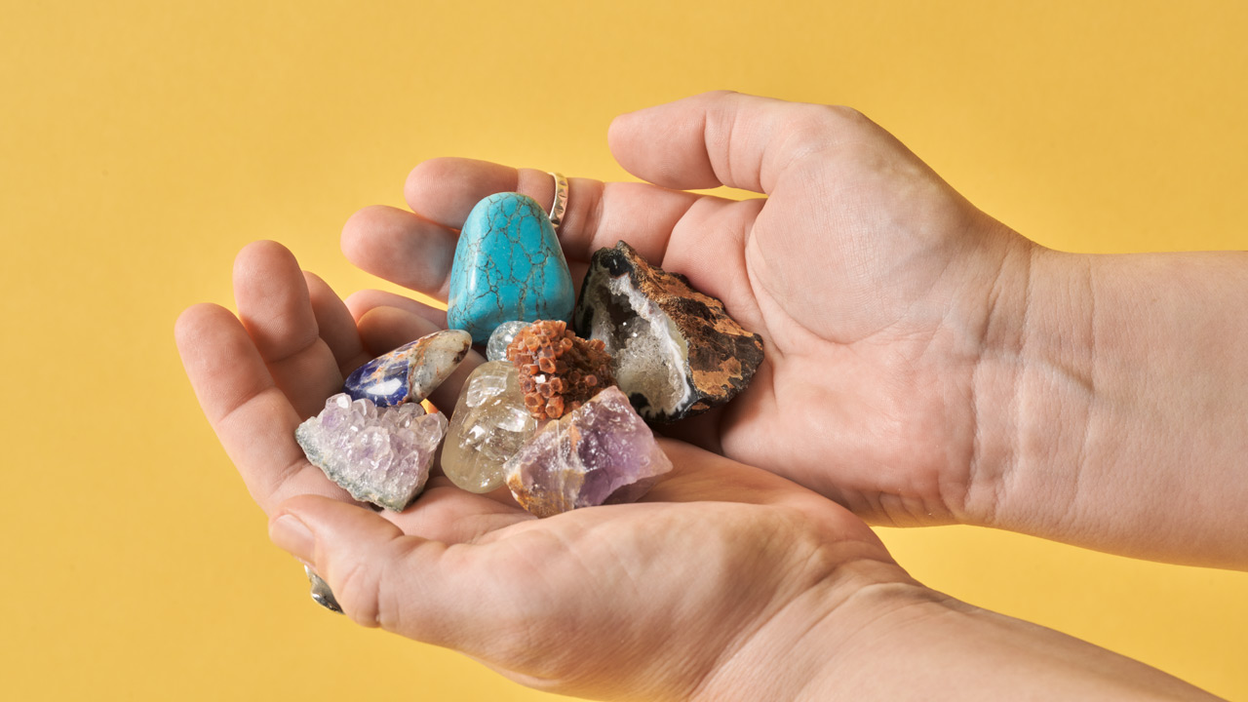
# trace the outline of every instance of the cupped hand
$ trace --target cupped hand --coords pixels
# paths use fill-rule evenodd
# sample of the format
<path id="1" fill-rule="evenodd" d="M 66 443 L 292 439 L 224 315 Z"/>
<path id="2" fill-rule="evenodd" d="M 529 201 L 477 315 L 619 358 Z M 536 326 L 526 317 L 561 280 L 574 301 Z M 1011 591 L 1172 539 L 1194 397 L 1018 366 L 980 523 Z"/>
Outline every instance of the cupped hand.
<path id="1" fill-rule="evenodd" d="M 792 651 L 791 661 L 827 655 L 815 645 L 805 654 L 800 638 L 869 584 L 910 583 L 865 524 L 834 503 L 779 477 L 677 441 L 664 440 L 663 447 L 676 467 L 640 503 L 584 509 L 537 521 L 504 495 L 472 495 L 435 476 L 415 505 L 402 513 L 376 513 L 355 503 L 306 460 L 292 437 L 299 421 L 318 410 L 350 370 L 370 356 L 347 309 L 323 282 L 300 271 L 291 253 L 269 241 L 245 248 L 236 262 L 235 285 L 239 317 L 213 304 L 193 307 L 178 320 L 177 337 L 184 364 L 204 410 L 256 501 L 269 515 L 273 541 L 311 565 L 328 581 L 347 614 L 360 623 L 466 652 L 512 678 L 531 686 L 600 698 L 688 699 L 696 693 L 730 686 L 738 698 L 795 697 L 784 685 L 801 685 L 801 672 L 779 678 L 770 657 Z M 369 316 L 389 333 L 412 338 L 434 328 L 434 321 L 390 308 Z M 448 407 L 466 369 L 449 380 L 434 398 Z M 737 674 L 766 687 L 755 695 L 732 678 Z"/>
<path id="2" fill-rule="evenodd" d="M 985 356 L 1004 357 L 1017 340 L 992 322 L 1018 307 L 1036 247 L 973 207 L 887 132 L 848 108 L 796 104 L 729 93 L 712 93 L 622 116 L 613 123 L 608 140 L 619 163 L 649 183 L 610 183 L 574 178 L 560 237 L 577 281 L 594 250 L 625 239 L 652 262 L 687 276 L 696 288 L 722 299 L 733 316 L 764 339 L 766 358 L 748 390 L 723 409 L 672 427 L 671 433 L 733 459 L 783 475 L 841 503 L 872 522 L 899 524 L 984 521 L 992 507 L 995 437 L 984 437 L 983 407 L 1009 393 L 1009 372 L 983 372 Z M 407 181 L 406 196 L 412 212 L 379 206 L 358 212 L 344 229 L 343 250 L 360 268 L 445 301 L 457 231 L 475 201 L 493 192 L 513 190 L 530 194 L 548 207 L 554 197 L 551 178 L 545 173 L 461 159 L 439 159 L 419 164 Z M 358 317 L 381 307 L 406 307 L 437 320 L 437 313 L 391 295 L 366 292 L 347 301 Z M 737 201 L 683 191 L 723 185 L 767 194 L 766 198 Z"/>

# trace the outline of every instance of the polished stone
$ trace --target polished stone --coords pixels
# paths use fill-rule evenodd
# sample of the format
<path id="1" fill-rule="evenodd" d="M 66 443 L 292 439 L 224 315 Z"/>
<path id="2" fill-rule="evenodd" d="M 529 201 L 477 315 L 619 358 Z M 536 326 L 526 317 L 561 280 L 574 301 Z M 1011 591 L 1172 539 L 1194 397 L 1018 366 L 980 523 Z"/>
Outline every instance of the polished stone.
<path id="1" fill-rule="evenodd" d="M 508 321 L 499 325 L 490 336 L 487 345 L 487 361 L 500 361 L 507 360 L 507 348 L 512 342 L 518 332 L 528 326 L 531 322 L 519 321 Z"/>
<path id="2" fill-rule="evenodd" d="M 576 410 L 558 420 L 550 421 L 505 464 L 506 483 L 522 507 L 541 518 L 582 507 L 633 501 L 645 494 L 661 475 L 671 470 L 672 464 L 659 447 L 651 431 L 621 391 L 614 386 L 604 390 Z"/>
<path id="3" fill-rule="evenodd" d="M 356 498 L 395 511 L 403 511 L 424 488 L 437 449 L 446 431 L 448 421 L 442 413 L 427 415 L 419 403 L 405 403 L 396 407 L 379 408 L 367 399 L 352 400 L 346 393 L 340 393 L 328 399 L 321 413 L 299 425 L 294 436 L 310 462 L 322 469 L 328 477 Z"/>
<path id="4" fill-rule="evenodd" d="M 448 304 L 448 327 L 470 332 L 475 343 L 484 344 L 498 325 L 506 321 L 570 320 L 575 300 L 570 271 L 547 214 L 534 199 L 517 193 L 497 193 L 482 200 L 473 208 L 461 230 L 452 266 Z"/>
<path id="5" fill-rule="evenodd" d="M 444 474 L 459 487 L 475 493 L 487 492 L 502 486 L 504 481 L 503 465 L 537 429 L 538 423 L 526 409 L 515 366 L 506 360 L 483 363 L 467 379 L 451 419 L 443 449 L 441 463 Z"/>
<path id="6" fill-rule="evenodd" d="M 393 406 L 405 402 L 418 402 L 424 399 L 449 376 L 464 358 L 471 346 L 471 336 L 462 330 L 441 330 L 420 338 L 366 363 L 351 374 L 344 383 L 344 391 L 354 399 L 367 399 L 379 406 Z"/>

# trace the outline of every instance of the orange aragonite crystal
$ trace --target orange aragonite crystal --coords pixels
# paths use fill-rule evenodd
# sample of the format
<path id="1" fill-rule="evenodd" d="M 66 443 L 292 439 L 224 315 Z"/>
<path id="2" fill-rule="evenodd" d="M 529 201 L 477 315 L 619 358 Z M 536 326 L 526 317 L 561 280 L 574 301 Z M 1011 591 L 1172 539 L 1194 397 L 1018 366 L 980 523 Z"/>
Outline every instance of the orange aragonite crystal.
<path id="1" fill-rule="evenodd" d="M 564 321 L 541 320 L 519 331 L 507 349 L 507 357 L 517 368 L 527 410 L 538 419 L 557 419 L 579 407 L 603 389 L 615 383 L 610 370 L 611 360 L 601 340 L 585 340 L 575 335 Z"/>

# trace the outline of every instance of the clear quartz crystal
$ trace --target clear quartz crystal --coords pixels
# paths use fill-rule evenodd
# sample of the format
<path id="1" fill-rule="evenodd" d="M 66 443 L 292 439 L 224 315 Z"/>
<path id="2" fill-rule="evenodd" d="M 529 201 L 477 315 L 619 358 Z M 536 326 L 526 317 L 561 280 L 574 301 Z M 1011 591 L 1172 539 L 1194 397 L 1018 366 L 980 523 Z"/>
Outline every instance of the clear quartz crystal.
<path id="1" fill-rule="evenodd" d="M 442 471 L 459 487 L 472 492 L 487 492 L 503 485 L 503 465 L 537 429 L 537 421 L 526 411 L 516 369 L 508 361 L 491 361 L 478 367 L 466 381 L 452 417 L 442 455 Z"/>
<path id="2" fill-rule="evenodd" d="M 352 400 L 344 392 L 328 399 L 323 412 L 300 425 L 296 431 L 296 438 L 309 460 L 355 497 L 400 512 L 409 505 L 424 487 L 437 448 L 446 431 L 447 419 L 440 413 L 427 415 L 418 403 L 379 408 L 368 399 Z"/>
<path id="3" fill-rule="evenodd" d="M 490 336 L 487 345 L 487 357 L 489 361 L 507 361 L 506 350 L 513 340 L 516 334 L 531 323 L 520 321 L 509 321 L 499 325 Z"/>

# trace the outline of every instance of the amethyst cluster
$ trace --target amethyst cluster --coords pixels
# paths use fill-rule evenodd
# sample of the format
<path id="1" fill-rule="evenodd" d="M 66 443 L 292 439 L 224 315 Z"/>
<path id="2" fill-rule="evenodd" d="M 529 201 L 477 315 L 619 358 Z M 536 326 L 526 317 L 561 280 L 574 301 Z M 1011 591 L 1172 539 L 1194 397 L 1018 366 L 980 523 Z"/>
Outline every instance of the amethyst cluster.
<path id="1" fill-rule="evenodd" d="M 523 507 L 541 518 L 581 507 L 633 501 L 645 494 L 661 475 L 671 470 L 672 464 L 657 444 L 651 431 L 618 388 L 613 386 L 600 392 L 577 409 L 557 420 L 550 421 L 509 459 L 504 467 L 507 485 Z"/>
<path id="2" fill-rule="evenodd" d="M 423 488 L 436 452 L 447 428 L 447 420 L 441 413 L 427 414 L 419 403 L 407 403 L 394 407 L 379 407 L 368 399 L 353 400 L 344 392 L 328 398 L 323 412 L 301 424 L 296 431 L 296 439 L 309 459 L 356 499 L 368 501 L 390 510 L 401 511 L 411 503 Z"/>

